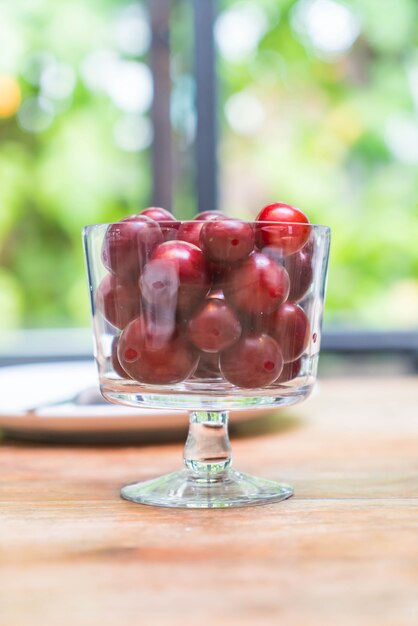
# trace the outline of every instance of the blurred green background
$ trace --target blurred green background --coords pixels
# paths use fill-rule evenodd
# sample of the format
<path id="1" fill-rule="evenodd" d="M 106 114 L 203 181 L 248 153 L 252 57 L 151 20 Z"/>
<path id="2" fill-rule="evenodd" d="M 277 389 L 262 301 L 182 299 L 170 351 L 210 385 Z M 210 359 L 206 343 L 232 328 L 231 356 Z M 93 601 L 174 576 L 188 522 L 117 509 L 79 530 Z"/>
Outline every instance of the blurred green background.
<path id="1" fill-rule="evenodd" d="M 253 218 L 263 205 L 279 199 L 302 207 L 313 222 L 331 225 L 333 232 L 326 319 L 327 324 L 381 328 L 411 328 L 418 322 L 418 5 L 415 0 L 355 0 L 344 3 L 333 0 L 220 0 L 215 35 L 218 53 L 219 109 L 220 208 L 240 217 Z M 150 34 L 147 3 L 118 0 L 23 0 L 16 2 L 0 0 L 0 315 L 3 328 L 79 326 L 90 323 L 80 235 L 83 224 L 115 220 L 149 205 L 151 188 L 150 149 L 152 130 L 149 115 L 153 84 L 148 65 Z M 172 0 L 172 118 L 175 159 L 173 210 L 179 218 L 189 218 L 198 210 L 193 193 L 195 125 L 191 0 Z"/>

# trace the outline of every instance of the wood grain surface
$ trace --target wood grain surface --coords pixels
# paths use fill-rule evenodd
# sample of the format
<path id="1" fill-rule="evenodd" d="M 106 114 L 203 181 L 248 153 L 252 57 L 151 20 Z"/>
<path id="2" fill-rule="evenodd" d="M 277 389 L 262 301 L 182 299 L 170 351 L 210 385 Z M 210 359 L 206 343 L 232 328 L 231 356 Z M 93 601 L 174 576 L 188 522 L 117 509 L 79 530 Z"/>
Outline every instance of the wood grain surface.
<path id="1" fill-rule="evenodd" d="M 338 379 L 321 381 L 313 396 L 303 404 L 252 424 L 243 424 L 232 440 L 236 466 L 245 471 L 293 484 L 296 496 L 285 502 L 252 508 L 190 511 L 152 508 L 125 502 L 117 496 L 121 484 L 146 479 L 180 467 L 181 443 L 138 447 L 52 447 L 4 442 L 0 446 L 0 626 L 149 626 L 190 624 L 316 626 L 418 626 L 418 378 L 400 379 Z"/>

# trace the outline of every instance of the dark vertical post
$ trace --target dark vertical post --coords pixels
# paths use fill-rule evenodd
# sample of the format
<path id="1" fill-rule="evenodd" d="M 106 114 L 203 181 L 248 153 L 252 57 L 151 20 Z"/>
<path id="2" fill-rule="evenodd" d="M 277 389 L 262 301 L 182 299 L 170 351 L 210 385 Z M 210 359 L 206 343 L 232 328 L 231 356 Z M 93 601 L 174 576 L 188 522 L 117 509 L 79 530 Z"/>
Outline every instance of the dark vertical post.
<path id="1" fill-rule="evenodd" d="M 152 33 L 150 56 L 150 65 L 153 78 L 153 85 L 154 93 L 151 113 L 153 128 L 152 159 L 152 174 L 153 178 L 152 205 L 170 209 L 172 202 L 172 155 L 170 109 L 170 93 L 171 89 L 170 70 L 170 0 L 149 0 L 149 9 Z"/>
<path id="2" fill-rule="evenodd" d="M 218 205 L 217 168 L 217 98 L 214 36 L 215 8 L 216 0 L 194 0 L 194 36 L 197 120 L 196 157 L 197 162 L 196 183 L 197 190 L 198 210 L 216 210 Z"/>

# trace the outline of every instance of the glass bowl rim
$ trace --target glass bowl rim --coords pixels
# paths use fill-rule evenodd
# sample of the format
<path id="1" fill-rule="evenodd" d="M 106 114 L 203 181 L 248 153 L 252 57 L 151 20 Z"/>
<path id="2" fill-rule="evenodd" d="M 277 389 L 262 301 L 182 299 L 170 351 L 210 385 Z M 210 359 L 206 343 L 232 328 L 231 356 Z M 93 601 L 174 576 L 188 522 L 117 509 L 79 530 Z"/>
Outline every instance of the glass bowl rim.
<path id="1" fill-rule="evenodd" d="M 182 224 L 189 223 L 197 223 L 204 224 L 210 222 L 226 222 L 232 220 L 243 223 L 252 225 L 269 226 L 287 226 L 308 227 L 313 230 L 325 233 L 329 233 L 331 229 L 330 226 L 321 224 L 298 222 L 267 221 L 247 220 L 243 220 L 239 218 L 227 217 L 226 219 L 208 220 L 198 220 L 194 219 L 178 220 L 163 220 L 155 221 L 155 223 L 162 224 L 165 226 L 176 223 Z M 92 232 L 120 224 L 130 223 L 124 221 L 123 219 L 112 222 L 83 225 L 83 234 L 87 235 Z M 129 217 L 133 217 L 136 215 L 128 216 Z"/>

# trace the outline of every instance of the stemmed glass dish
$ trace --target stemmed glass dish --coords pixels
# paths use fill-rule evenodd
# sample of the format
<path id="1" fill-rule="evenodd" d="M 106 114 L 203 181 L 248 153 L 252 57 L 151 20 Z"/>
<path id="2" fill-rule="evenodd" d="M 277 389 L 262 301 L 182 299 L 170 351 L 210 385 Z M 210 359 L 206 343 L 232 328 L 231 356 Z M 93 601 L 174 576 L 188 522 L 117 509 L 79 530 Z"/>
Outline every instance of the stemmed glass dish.
<path id="1" fill-rule="evenodd" d="M 102 394 L 109 401 L 131 406 L 190 410 L 190 426 L 184 453 L 184 469 L 168 475 L 122 487 L 121 496 L 135 502 L 162 506 L 203 508 L 251 505 L 281 500 L 293 495 L 292 488 L 285 484 L 244 474 L 234 469 L 228 435 L 228 410 L 288 406 L 301 401 L 309 395 L 316 377 L 330 236 L 328 227 L 308 224 L 266 221 L 246 222 L 220 216 L 182 222 L 142 215 L 131 217 L 116 223 L 86 226 L 83 234 L 91 299 L 96 358 Z"/>

